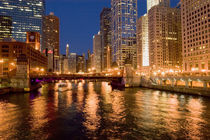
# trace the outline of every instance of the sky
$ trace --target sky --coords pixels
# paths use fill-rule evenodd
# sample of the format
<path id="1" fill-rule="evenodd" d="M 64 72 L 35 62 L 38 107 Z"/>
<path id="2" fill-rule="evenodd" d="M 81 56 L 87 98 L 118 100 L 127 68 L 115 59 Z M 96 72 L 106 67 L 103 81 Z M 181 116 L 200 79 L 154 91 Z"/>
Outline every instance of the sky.
<path id="1" fill-rule="evenodd" d="M 88 49 L 92 50 L 93 39 L 93 35 L 97 34 L 100 28 L 100 12 L 102 11 L 103 7 L 110 7 L 111 5 L 111 0 L 46 0 L 46 6 L 47 10 L 46 14 L 49 14 L 50 12 L 54 12 L 54 14 L 60 18 L 60 50 L 61 54 L 65 54 L 65 47 L 67 43 L 70 45 L 70 52 L 73 52 L 78 54 L 87 53 Z M 138 0 L 138 18 L 146 13 L 146 0 Z M 171 0 L 171 7 L 175 7 L 180 0 Z"/>

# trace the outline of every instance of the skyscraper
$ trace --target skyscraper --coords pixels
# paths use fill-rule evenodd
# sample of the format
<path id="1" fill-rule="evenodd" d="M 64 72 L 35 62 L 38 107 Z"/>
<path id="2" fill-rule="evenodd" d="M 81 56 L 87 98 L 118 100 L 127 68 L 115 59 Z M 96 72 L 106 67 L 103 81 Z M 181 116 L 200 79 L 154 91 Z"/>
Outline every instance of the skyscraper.
<path id="1" fill-rule="evenodd" d="M 137 11 L 137 0 L 111 0 L 112 14 L 112 58 L 113 62 L 117 62 L 120 68 L 123 68 L 124 64 L 126 58 L 132 56 L 133 60 L 133 65 L 135 68 L 136 58 L 136 31 Z"/>
<path id="2" fill-rule="evenodd" d="M 149 33 L 148 13 L 151 8 L 157 5 L 161 5 L 164 6 L 169 7 L 170 3 L 170 0 L 147 0 L 147 13 L 140 18 L 137 23 L 137 68 L 142 72 L 148 72 L 149 67 L 150 69 L 149 61 L 150 57 L 149 52 Z"/>
<path id="3" fill-rule="evenodd" d="M 55 14 L 51 12 L 49 15 L 43 17 L 43 41 L 42 39 L 43 43 L 42 42 L 43 46 L 43 49 L 45 49 L 49 47 L 52 47 L 54 49 L 55 55 L 55 56 L 59 56 L 60 55 L 59 51 L 60 43 L 59 44 L 60 39 L 59 34 L 60 34 L 59 29 L 60 24 L 59 22 L 59 18 L 54 15 Z"/>
<path id="4" fill-rule="evenodd" d="M 11 38 L 12 36 L 12 18 L 9 16 L 1 16 L 0 14 L 0 32 L 1 30 L 0 35 L 0 40 L 3 40 L 5 38 Z"/>
<path id="5" fill-rule="evenodd" d="M 185 0 L 181 0 L 181 4 L 182 26 L 182 33 L 183 63 L 183 67 L 185 72 L 209 72 L 210 70 L 210 14 L 210 1 L 208 0 L 191 0 L 189 1 Z"/>
<path id="6" fill-rule="evenodd" d="M 96 72 L 101 72 L 102 70 L 102 48 L 103 50 L 102 45 L 102 37 L 100 33 L 100 32 L 96 35 L 94 35 L 93 40 L 93 47 L 94 61 L 94 66 L 96 70 Z"/>
<path id="7" fill-rule="evenodd" d="M 180 9 L 176 8 L 171 8 L 168 6 L 161 5 L 157 5 L 152 7 L 149 11 L 148 15 L 149 31 L 149 41 L 150 67 L 154 70 L 160 70 L 164 69 L 166 70 L 173 69 L 177 69 L 181 67 L 182 65 L 182 58 L 181 54 L 182 50 L 181 27 L 181 13 Z"/>
<path id="8" fill-rule="evenodd" d="M 12 36 L 15 40 L 25 42 L 26 40 L 26 32 L 31 31 L 39 32 L 41 36 L 42 34 L 42 16 L 45 15 L 45 1 L 43 0 L 1 0 L 0 3 L 0 15 L 8 16 L 12 17 L 12 23 L 13 27 L 12 32 Z"/>
<path id="9" fill-rule="evenodd" d="M 110 68 L 111 58 L 110 58 L 111 56 L 107 53 L 110 49 L 111 45 L 111 8 L 103 8 L 103 9 L 100 15 L 100 30 L 102 38 L 102 70 L 106 70 Z"/>

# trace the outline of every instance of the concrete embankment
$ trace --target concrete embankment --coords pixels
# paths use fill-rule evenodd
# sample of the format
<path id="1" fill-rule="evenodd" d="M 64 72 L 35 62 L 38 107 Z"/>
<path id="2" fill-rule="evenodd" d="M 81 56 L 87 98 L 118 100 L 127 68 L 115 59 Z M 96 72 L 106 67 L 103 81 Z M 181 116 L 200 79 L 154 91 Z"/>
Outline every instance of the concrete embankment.
<path id="1" fill-rule="evenodd" d="M 149 88 L 154 89 L 166 91 L 181 93 L 185 94 L 196 95 L 205 96 L 210 97 L 210 89 L 208 88 L 204 89 L 206 88 L 198 88 L 188 87 L 190 88 L 184 87 L 177 87 L 179 86 L 174 87 L 168 86 L 152 85 L 145 85 L 145 84 L 143 85 L 142 83 L 141 87 Z"/>
<path id="2" fill-rule="evenodd" d="M 29 88 L 24 88 L 26 89 L 20 88 L 10 88 L 12 87 L 4 88 L 0 88 L 0 95 L 4 94 L 13 93 L 25 93 L 29 92 L 34 91 L 42 87 L 42 85 L 40 84 L 36 84 L 38 85 L 34 85 Z"/>
<path id="3" fill-rule="evenodd" d="M 0 88 L 0 95 L 9 93 L 11 90 L 11 88 Z"/>

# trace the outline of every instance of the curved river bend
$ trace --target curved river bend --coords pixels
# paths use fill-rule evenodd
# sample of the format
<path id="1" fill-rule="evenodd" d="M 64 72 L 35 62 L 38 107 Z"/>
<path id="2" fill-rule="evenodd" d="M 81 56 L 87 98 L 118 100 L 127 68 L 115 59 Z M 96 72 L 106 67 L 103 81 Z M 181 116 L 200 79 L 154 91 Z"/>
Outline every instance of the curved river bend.
<path id="1" fill-rule="evenodd" d="M 125 89 L 124 91 L 114 90 L 109 86 L 107 82 L 91 82 L 78 82 L 68 82 L 68 87 L 60 89 L 58 83 L 45 85 L 37 92 L 29 94 L 17 94 L 0 96 L 0 139 L 5 140 L 20 139 L 18 140 L 32 139 L 36 139 L 40 140 L 45 139 L 130 139 L 203 139 L 210 139 L 210 99 L 208 98 L 165 92 L 158 91 L 147 89 L 136 88 L 132 89 Z"/>

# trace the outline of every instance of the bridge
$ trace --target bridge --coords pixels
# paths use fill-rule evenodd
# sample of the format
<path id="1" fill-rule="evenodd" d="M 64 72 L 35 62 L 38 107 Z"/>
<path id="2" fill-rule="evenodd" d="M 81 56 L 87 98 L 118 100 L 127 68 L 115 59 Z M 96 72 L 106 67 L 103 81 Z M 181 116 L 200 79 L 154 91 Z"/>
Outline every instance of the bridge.
<path id="1" fill-rule="evenodd" d="M 30 80 L 34 82 L 45 81 L 49 81 L 66 80 L 82 80 L 80 79 L 85 80 L 106 80 L 110 81 L 115 80 L 122 80 L 123 76 L 122 75 L 108 76 L 103 75 L 99 74 L 58 74 L 60 75 L 56 74 L 48 74 L 44 75 L 30 75 Z"/>

